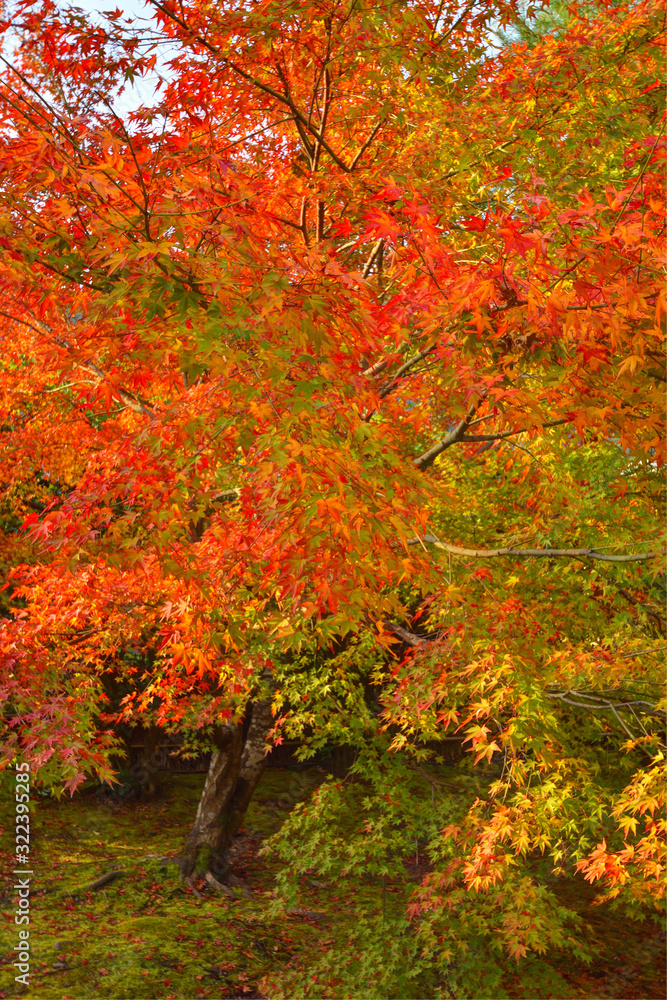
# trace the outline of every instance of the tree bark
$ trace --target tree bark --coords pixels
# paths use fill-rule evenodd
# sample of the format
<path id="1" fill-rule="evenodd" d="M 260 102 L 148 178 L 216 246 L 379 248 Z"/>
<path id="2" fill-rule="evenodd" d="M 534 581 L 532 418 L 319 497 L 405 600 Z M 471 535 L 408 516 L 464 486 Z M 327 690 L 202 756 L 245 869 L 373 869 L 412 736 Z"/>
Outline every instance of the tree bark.
<path id="1" fill-rule="evenodd" d="M 226 817 L 226 827 L 228 842 L 238 833 L 251 800 L 266 765 L 266 737 L 272 727 L 273 719 L 271 712 L 271 698 L 253 703 L 250 725 L 244 743 L 239 774 Z"/>
<path id="2" fill-rule="evenodd" d="M 213 753 L 193 826 L 181 856 L 181 873 L 183 878 L 210 873 L 219 881 L 224 881 L 229 873 L 228 851 L 233 838 L 241 826 L 247 809 L 265 766 L 266 737 L 272 726 L 271 699 L 253 702 L 249 725 L 244 739 L 242 725 L 225 726 L 219 748 Z"/>
<path id="3" fill-rule="evenodd" d="M 243 747 L 242 730 L 240 724 L 224 727 L 221 745 L 212 755 L 193 826 L 181 856 L 181 873 L 184 878 L 194 874 L 203 875 L 209 870 L 219 880 L 227 875 L 225 831 L 223 819 L 234 792 L 239 774 Z"/>
<path id="4" fill-rule="evenodd" d="M 159 777 L 159 768 L 165 756 L 160 753 L 160 748 L 163 730 L 156 725 L 152 724 L 143 731 L 143 745 L 140 756 L 138 777 L 139 781 L 139 793 L 142 800 L 149 800 L 154 798 L 160 790 Z"/>

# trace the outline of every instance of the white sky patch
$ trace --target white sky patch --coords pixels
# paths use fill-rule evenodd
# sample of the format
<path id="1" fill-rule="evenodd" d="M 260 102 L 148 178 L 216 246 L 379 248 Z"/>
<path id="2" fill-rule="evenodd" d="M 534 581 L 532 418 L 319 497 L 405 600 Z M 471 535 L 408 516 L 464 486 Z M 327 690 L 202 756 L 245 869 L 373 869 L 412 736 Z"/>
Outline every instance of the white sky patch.
<path id="1" fill-rule="evenodd" d="M 105 14 L 120 10 L 124 21 L 132 21 L 132 30 L 146 36 L 147 46 L 156 33 L 156 27 L 153 18 L 154 7 L 145 0 L 123 0 L 119 3 L 112 0 L 75 0 L 71 3 L 58 3 L 59 8 L 63 11 L 69 8 L 75 8 L 86 14 L 92 24 L 103 25 L 108 22 Z M 173 54 L 169 52 L 169 47 L 166 43 L 155 50 L 157 58 L 157 70 L 124 84 L 123 94 L 111 95 L 114 111 L 122 118 L 143 106 L 150 106 L 155 103 L 161 78 L 169 78 L 173 75 L 166 63 Z M 7 60 L 12 61 L 12 33 L 5 37 L 2 54 Z M 12 5 L 10 3 L 8 12 L 11 16 Z"/>

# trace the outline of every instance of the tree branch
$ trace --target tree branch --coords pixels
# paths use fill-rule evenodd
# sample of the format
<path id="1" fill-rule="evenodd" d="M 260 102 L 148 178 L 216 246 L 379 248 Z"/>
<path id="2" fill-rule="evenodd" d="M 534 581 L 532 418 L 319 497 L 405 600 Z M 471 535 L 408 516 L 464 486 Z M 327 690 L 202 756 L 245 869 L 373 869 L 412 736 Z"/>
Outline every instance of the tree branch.
<path id="1" fill-rule="evenodd" d="M 348 174 L 351 170 L 332 149 L 322 136 L 318 136 L 318 131 L 295 105 L 289 94 L 282 94 L 269 85 L 264 83 L 243 69 L 226 56 L 221 53 L 219 49 L 189 27 L 185 21 L 157 0 L 148 0 L 151 4 L 162 12 L 165 17 L 181 26 L 197 43 L 201 45 L 239 76 L 257 89 L 285 105 L 290 109 L 295 124 L 313 136 L 341 170 Z M 310 160 L 313 154 L 313 148 L 309 143 L 306 147 Z"/>
<path id="2" fill-rule="evenodd" d="M 362 273 L 363 279 L 367 278 L 376 259 L 383 246 L 384 237 L 381 237 L 374 246 L 368 259 L 363 269 Z"/>
<path id="3" fill-rule="evenodd" d="M 409 359 L 391 376 L 391 380 L 379 390 L 379 396 L 381 399 L 389 395 L 395 386 L 398 379 L 417 363 L 425 358 L 436 350 L 437 344 L 433 344 L 415 355 Z"/>
<path id="4" fill-rule="evenodd" d="M 395 623 L 386 620 L 382 623 L 386 629 L 398 638 L 405 642 L 412 647 L 419 647 L 427 640 L 423 637 L 419 636 L 412 632 Z"/>
<path id="5" fill-rule="evenodd" d="M 363 154 L 370 145 L 384 123 L 382 120 L 375 127 L 367 139 L 362 145 L 354 157 L 350 165 L 349 169 L 350 173 L 356 166 Z"/>
<path id="6" fill-rule="evenodd" d="M 478 558 L 493 558 L 507 556 L 522 557 L 550 557 L 584 558 L 619 563 L 626 563 L 636 561 L 647 561 L 665 553 L 661 551 L 645 553 L 634 553 L 623 555 L 613 555 L 602 553 L 590 548 L 572 549 L 539 548 L 533 549 L 500 548 L 496 549 L 473 549 L 452 545 L 442 541 L 432 534 L 422 536 L 407 540 L 409 545 L 428 543 L 452 554 Z"/>
<path id="7" fill-rule="evenodd" d="M 519 434 L 527 432 L 534 428 L 522 428 L 493 434 L 477 435 L 466 435 L 459 439 L 462 443 L 475 442 L 491 442 L 504 439 Z M 552 421 L 546 422 L 540 425 L 541 429 L 548 428 L 571 422 L 571 418 L 562 418 Z"/>
<path id="8" fill-rule="evenodd" d="M 132 393 L 120 386 L 114 386 L 114 390 L 126 407 L 144 415 L 150 415 L 153 411 L 151 406 Z M 94 374 L 102 381 L 106 380 L 107 376 L 105 372 L 91 361 L 75 361 L 76 365 Z M 29 322 L 0 309 L 0 315 L 25 326 L 42 336 L 44 332 Z M 51 334 L 55 343 L 71 352 L 75 352 L 75 347 L 64 338 L 55 334 L 47 328 L 47 332 Z"/>
<path id="9" fill-rule="evenodd" d="M 450 447 L 461 440 L 473 417 L 482 399 L 471 406 L 466 416 L 457 426 L 452 432 L 426 452 L 414 460 L 414 464 L 418 469 L 423 470 L 430 467 L 434 462 L 437 457 Z"/>

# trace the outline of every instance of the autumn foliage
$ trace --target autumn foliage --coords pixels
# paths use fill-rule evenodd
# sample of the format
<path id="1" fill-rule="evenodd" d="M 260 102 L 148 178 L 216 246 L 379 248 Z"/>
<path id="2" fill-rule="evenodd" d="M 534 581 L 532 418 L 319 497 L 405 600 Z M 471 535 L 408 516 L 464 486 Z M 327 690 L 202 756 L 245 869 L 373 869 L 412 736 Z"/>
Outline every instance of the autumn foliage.
<path id="1" fill-rule="evenodd" d="M 655 2 L 571 7 L 560 31 L 493 48 L 494 31 L 517 20 L 516 4 L 432 2 L 152 2 L 153 23 L 128 25 L 117 11 L 102 28 L 46 2 L 21 4 L 4 30 L 12 55 L 0 79 L 0 280 L 4 613 L 0 640 L 5 760 L 29 758 L 45 783 L 72 791 L 89 772 L 110 778 L 119 724 L 149 723 L 205 741 L 220 722 L 232 725 L 261 697 L 273 699 L 272 742 L 290 736 L 311 750 L 336 741 L 354 746 L 363 805 L 351 785 L 328 784 L 283 827 L 284 894 L 302 870 L 388 872 L 417 838 L 428 843 L 432 863 L 406 914 L 422 962 L 448 963 L 488 939 L 517 958 L 550 945 L 577 949 L 577 939 L 545 876 L 580 874 L 636 914 L 655 907 L 664 885 L 661 660 L 665 648 L 663 499 L 664 425 L 664 119 L 660 86 L 662 8 Z M 443 789 L 428 768 L 439 740 L 462 740 L 461 790 L 476 788 L 473 798 Z M 151 103 L 124 115 L 115 110 L 121 88 L 151 72 L 164 78 Z M 360 810 L 356 837 L 337 839 L 334 818 Z"/>

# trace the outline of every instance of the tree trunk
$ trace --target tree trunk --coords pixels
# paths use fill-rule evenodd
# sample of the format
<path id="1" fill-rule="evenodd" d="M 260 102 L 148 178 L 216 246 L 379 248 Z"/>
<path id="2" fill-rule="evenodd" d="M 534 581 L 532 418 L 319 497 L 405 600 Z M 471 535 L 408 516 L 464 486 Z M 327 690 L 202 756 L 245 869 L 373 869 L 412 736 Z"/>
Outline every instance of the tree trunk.
<path id="1" fill-rule="evenodd" d="M 205 875 L 208 871 L 219 881 L 224 881 L 229 874 L 228 851 L 233 837 L 238 831 L 265 766 L 265 739 L 272 725 L 271 699 L 253 703 L 248 729 L 244 739 L 242 725 L 226 726 L 223 731 L 220 747 L 212 756 L 193 827 L 181 856 L 181 873 L 184 878 L 194 875 Z"/>
<path id="2" fill-rule="evenodd" d="M 239 774 L 226 817 L 226 827 L 228 842 L 237 834 L 242 824 L 246 812 L 266 764 L 266 737 L 274 724 L 271 712 L 271 698 L 253 703 L 250 725 L 244 743 Z"/>
<path id="3" fill-rule="evenodd" d="M 151 800 L 159 793 L 159 768 L 164 761 L 165 757 L 160 751 L 163 730 L 159 726 L 152 724 L 143 733 L 143 745 L 139 765 L 140 796 L 142 800 Z"/>

